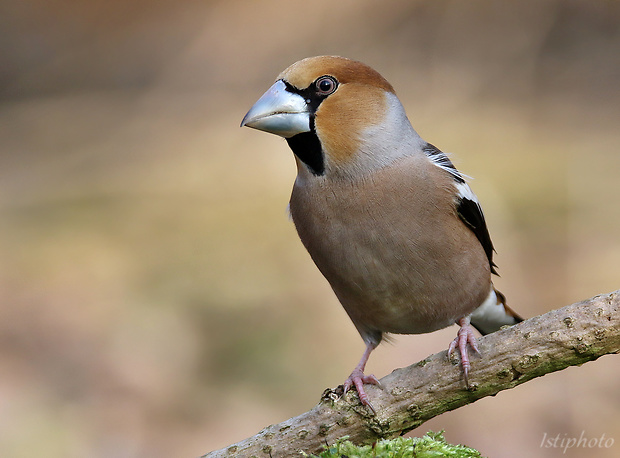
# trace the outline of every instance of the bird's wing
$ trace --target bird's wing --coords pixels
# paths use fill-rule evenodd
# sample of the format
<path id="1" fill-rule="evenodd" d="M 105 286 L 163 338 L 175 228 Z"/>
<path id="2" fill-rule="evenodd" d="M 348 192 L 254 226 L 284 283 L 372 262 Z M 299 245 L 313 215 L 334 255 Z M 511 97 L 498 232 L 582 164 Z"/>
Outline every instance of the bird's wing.
<path id="1" fill-rule="evenodd" d="M 487 256 L 492 273 L 497 275 L 496 266 L 493 260 L 494 249 L 486 223 L 482 209 L 477 198 L 469 186 L 466 182 L 464 177 L 454 166 L 447 155 L 433 145 L 428 144 L 422 149 L 433 163 L 450 174 L 454 180 L 458 191 L 457 212 L 459 217 L 474 233 L 481 244 Z"/>

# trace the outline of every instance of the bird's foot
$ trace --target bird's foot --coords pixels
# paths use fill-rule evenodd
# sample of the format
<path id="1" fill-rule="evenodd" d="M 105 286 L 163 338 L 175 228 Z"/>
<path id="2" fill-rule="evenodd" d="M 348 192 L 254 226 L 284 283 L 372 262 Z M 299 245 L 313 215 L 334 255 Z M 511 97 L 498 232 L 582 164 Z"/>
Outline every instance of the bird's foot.
<path id="1" fill-rule="evenodd" d="M 369 400 L 363 386 L 365 384 L 371 384 L 381 386 L 379 380 L 373 375 L 365 375 L 361 369 L 356 368 L 343 384 L 345 395 L 354 386 L 361 403 L 370 408 L 374 415 L 376 412 Z"/>
<path id="2" fill-rule="evenodd" d="M 450 358 L 454 350 L 458 347 L 461 357 L 461 364 L 463 371 L 464 380 L 468 389 L 470 387 L 468 377 L 470 367 L 471 367 L 469 358 L 468 345 L 480 356 L 480 353 L 478 349 L 473 327 L 468 318 L 462 318 L 457 322 L 460 326 L 460 328 L 455 339 L 450 343 L 448 351 L 448 358 Z"/>

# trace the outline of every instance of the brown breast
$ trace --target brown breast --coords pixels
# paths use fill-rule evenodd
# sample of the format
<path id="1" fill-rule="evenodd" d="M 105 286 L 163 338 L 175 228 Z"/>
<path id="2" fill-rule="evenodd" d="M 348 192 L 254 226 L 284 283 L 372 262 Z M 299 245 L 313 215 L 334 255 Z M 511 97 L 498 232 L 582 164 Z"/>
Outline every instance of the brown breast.
<path id="1" fill-rule="evenodd" d="M 455 208 L 455 190 L 443 171 L 424 158 L 409 157 L 356 182 L 318 177 L 297 180 L 291 197 L 290 208 L 299 236 L 319 269 L 327 279 L 347 312 L 362 335 L 379 331 L 405 334 L 430 332 L 450 325 L 459 318 L 470 313 L 484 301 L 490 291 L 490 269 L 484 250 L 471 230 L 458 218 Z"/>

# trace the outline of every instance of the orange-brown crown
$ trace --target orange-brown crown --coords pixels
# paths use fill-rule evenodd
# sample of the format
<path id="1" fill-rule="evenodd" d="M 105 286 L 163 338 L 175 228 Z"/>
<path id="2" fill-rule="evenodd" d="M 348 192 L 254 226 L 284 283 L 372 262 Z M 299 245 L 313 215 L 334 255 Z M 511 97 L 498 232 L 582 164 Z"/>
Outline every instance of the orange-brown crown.
<path id="1" fill-rule="evenodd" d="M 394 93 L 394 89 L 387 80 L 381 76 L 378 72 L 367 65 L 361 62 L 337 56 L 318 56 L 303 59 L 293 64 L 283 71 L 278 77 L 278 79 L 283 79 L 300 90 L 306 88 L 312 84 L 319 76 L 328 75 L 334 76 L 341 84 L 354 83 L 377 87 L 390 92 Z"/>

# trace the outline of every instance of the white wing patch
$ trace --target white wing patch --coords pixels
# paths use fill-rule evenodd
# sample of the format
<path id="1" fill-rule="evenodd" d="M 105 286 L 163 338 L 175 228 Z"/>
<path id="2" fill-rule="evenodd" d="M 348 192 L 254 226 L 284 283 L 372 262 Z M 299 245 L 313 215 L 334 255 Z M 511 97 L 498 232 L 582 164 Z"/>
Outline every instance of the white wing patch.
<path id="1" fill-rule="evenodd" d="M 448 155 L 437 148 L 433 145 L 427 144 L 423 149 L 424 152 L 434 165 L 449 173 L 454 178 L 459 197 L 468 199 L 477 203 L 479 202 L 476 196 L 466 182 L 466 180 L 471 178 L 458 171 L 450 160 Z"/>
<path id="2" fill-rule="evenodd" d="M 465 198 L 471 200 L 479 204 L 478 198 L 477 197 L 467 183 L 463 181 L 464 182 L 459 182 L 455 183 L 460 199 Z"/>
<path id="3" fill-rule="evenodd" d="M 429 154 L 428 149 L 429 148 L 425 148 L 425 152 L 431 161 L 437 166 L 451 174 L 457 181 L 463 181 L 470 178 L 457 170 L 449 158 L 448 154 L 443 152 L 439 150 L 434 151 Z"/>

